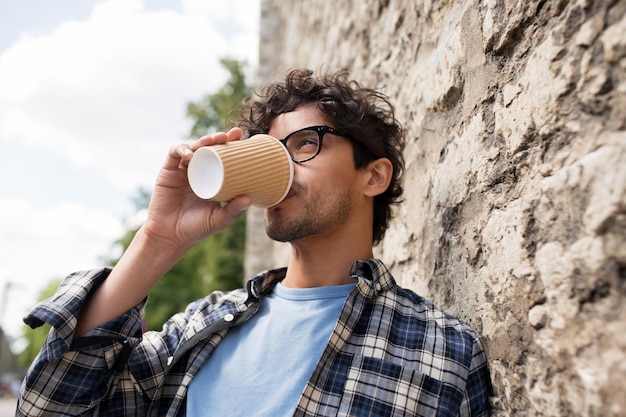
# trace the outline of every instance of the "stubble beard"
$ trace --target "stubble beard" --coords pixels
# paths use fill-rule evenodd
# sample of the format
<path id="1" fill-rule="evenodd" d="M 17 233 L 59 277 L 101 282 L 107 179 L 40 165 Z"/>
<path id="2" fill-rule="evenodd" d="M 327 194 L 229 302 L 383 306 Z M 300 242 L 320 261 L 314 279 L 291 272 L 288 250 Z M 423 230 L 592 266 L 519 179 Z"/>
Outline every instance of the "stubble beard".
<path id="1" fill-rule="evenodd" d="M 267 235 L 273 240 L 281 242 L 291 242 L 305 237 L 323 234 L 345 222 L 350 217 L 351 195 L 347 190 L 340 193 L 332 193 L 323 199 L 319 198 L 313 201 L 307 200 L 292 201 L 291 204 L 298 203 L 297 214 L 293 209 L 291 215 L 280 207 L 266 214 L 265 222 Z"/>

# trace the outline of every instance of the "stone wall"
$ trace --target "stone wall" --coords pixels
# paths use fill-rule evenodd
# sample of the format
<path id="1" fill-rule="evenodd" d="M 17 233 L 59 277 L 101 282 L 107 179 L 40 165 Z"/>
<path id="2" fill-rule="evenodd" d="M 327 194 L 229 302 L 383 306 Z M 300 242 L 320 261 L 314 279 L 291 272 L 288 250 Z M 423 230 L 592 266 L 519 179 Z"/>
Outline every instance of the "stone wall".
<path id="1" fill-rule="evenodd" d="M 262 0 L 259 84 L 283 75 L 288 68 L 306 66 L 314 69 L 347 67 L 362 84 L 381 88 L 396 103 L 398 116 L 407 130 L 405 200 L 376 254 L 390 265 L 399 283 L 432 300 L 438 306 L 472 324 L 487 348 L 495 391 L 494 414 L 498 416 L 626 416 L 626 131 L 626 1 L 590 0 L 513 1 L 509 0 L 392 0 L 304 1 Z M 286 263 L 286 247 L 269 243 L 264 236 L 261 211 L 250 211 L 248 271 Z"/>

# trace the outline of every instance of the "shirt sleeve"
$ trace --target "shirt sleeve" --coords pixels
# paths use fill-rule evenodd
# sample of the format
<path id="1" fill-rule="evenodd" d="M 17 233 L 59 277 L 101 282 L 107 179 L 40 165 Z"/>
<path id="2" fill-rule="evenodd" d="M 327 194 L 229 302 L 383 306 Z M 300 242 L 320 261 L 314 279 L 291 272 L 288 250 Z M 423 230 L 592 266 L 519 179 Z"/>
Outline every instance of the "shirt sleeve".
<path id="1" fill-rule="evenodd" d="M 106 278 L 110 272 L 109 267 L 75 273 L 67 277 L 62 283 L 54 296 L 36 306 L 23 320 L 34 329 L 46 323 L 51 325 L 51 330 L 39 354 L 30 367 L 21 389 L 17 415 L 39 416 L 50 415 L 78 415 L 98 408 L 101 401 L 119 380 L 119 372 L 123 367 L 132 348 L 141 341 L 141 324 L 144 301 L 123 315 L 88 332 L 83 336 L 74 338 L 78 316 L 82 307 L 89 296 Z"/>

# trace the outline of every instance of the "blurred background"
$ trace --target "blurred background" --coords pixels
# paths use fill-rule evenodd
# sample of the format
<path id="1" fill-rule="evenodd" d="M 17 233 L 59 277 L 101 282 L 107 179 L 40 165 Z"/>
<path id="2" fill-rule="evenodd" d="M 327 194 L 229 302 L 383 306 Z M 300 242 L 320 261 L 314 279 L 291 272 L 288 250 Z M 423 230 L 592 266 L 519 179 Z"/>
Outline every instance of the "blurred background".
<path id="1" fill-rule="evenodd" d="M 219 2 L 196 0 L 28 0 L 0 0 L 0 229 L 0 395 L 11 396 L 25 368 L 39 347 L 45 332 L 24 331 L 22 318 L 36 302 L 51 294 L 62 278 L 74 271 L 114 263 L 143 217 L 152 183 L 170 145 L 229 126 L 233 106 L 249 93 L 258 58 L 259 0 Z M 234 232 L 206 245 L 224 247 L 225 256 L 214 262 L 233 263 L 230 268 L 240 271 L 245 229 L 243 222 L 234 226 Z M 212 265 L 204 266 L 195 283 L 186 282 L 185 288 L 198 294 L 216 286 L 220 278 L 212 275 Z M 173 276 L 165 293 L 181 289 L 180 280 L 202 262 L 202 247 Z M 160 319 L 178 306 L 173 302 L 162 311 L 150 314 L 157 326 Z M 194 299 L 194 294 L 182 293 L 180 303 Z M 224 288 L 240 283 L 219 283 Z"/>

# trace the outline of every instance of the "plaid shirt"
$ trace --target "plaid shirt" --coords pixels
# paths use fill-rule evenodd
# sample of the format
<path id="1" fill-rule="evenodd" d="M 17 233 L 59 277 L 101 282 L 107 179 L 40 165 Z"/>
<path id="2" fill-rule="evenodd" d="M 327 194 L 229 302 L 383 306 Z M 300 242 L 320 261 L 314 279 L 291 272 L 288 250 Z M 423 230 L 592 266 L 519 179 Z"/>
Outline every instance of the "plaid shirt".
<path id="1" fill-rule="evenodd" d="M 74 340 L 73 334 L 80 309 L 87 297 L 108 275 L 108 268 L 70 275 L 52 298 L 36 306 L 25 320 L 32 328 L 47 322 L 53 326 L 47 340 L 25 379 L 18 404 L 18 416 L 98 415 L 103 416 L 184 416 L 187 389 L 191 380 L 232 326 L 242 323 L 258 310 L 259 303 L 284 276 L 285 269 L 267 271 L 252 278 L 245 289 L 225 293 L 217 292 L 191 304 L 184 313 L 177 314 L 165 324 L 162 331 L 141 333 L 142 304 L 120 317 Z M 484 416 L 489 414 L 488 404 L 491 388 L 485 353 L 474 331 L 467 325 L 440 311 L 429 302 L 411 291 L 398 287 L 391 274 L 379 260 L 357 261 L 350 272 L 359 282 L 346 301 L 335 329 L 298 403 L 294 416 Z"/>

